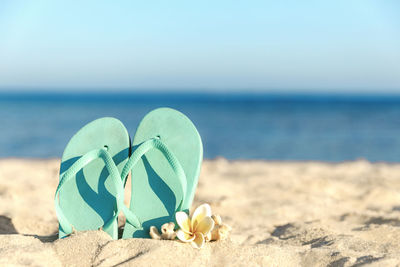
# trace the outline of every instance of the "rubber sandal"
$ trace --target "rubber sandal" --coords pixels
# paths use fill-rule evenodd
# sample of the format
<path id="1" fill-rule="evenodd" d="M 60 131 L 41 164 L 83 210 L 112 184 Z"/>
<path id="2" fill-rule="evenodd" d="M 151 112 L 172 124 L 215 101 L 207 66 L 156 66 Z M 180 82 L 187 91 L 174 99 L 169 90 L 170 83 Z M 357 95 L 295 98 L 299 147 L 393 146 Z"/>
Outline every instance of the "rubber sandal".
<path id="1" fill-rule="evenodd" d="M 136 132 L 133 143 L 133 152 L 121 174 L 124 179 L 131 170 L 132 174 L 131 186 L 132 190 L 129 211 L 137 216 L 139 223 L 131 224 L 132 219 L 128 220 L 124 227 L 123 238 L 125 239 L 134 237 L 149 238 L 149 230 L 151 225 L 160 228 L 162 224 L 175 221 L 175 212 L 180 211 L 188 211 L 193 199 L 199 176 L 203 152 L 201 138 L 192 122 L 184 114 L 169 108 L 159 108 L 147 114 L 141 122 Z"/>
<path id="2" fill-rule="evenodd" d="M 91 122 L 78 131 L 71 139 L 65 149 L 62 158 L 60 170 L 60 181 L 56 191 L 55 200 L 56 211 L 59 222 L 59 239 L 71 234 L 74 230 L 81 231 L 103 228 L 113 239 L 118 239 L 118 224 L 117 217 L 120 210 L 124 209 L 123 200 L 124 196 L 123 183 L 120 174 L 130 155 L 130 139 L 127 131 L 121 122 L 117 119 L 106 117 Z M 128 214 L 131 223 L 135 224 L 134 214 Z"/>

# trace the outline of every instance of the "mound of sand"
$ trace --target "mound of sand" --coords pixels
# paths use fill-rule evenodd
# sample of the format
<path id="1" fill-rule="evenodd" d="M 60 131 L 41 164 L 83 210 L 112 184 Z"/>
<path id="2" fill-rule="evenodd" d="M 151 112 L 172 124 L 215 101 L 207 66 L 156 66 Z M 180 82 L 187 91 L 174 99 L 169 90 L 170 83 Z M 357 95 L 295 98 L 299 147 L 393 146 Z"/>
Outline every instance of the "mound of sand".
<path id="1" fill-rule="evenodd" d="M 361 161 L 332 164 L 313 162 L 277 162 L 243 161 L 229 162 L 223 159 L 204 162 L 195 200 L 194 206 L 207 202 L 211 205 L 214 213 L 220 214 L 225 222 L 233 227 L 230 239 L 223 241 L 208 243 L 200 250 L 193 249 L 190 245 L 174 241 L 161 241 L 145 239 L 113 240 L 106 234 L 100 231 L 81 232 L 62 240 L 57 240 L 58 225 L 53 206 L 53 195 L 58 182 L 59 160 L 34 160 L 2 159 L 0 163 L 0 265 L 87 266 L 155 265 L 186 266 L 212 265 L 219 266 L 229 265 L 258 266 L 398 266 L 400 260 L 400 164 L 372 163 Z"/>

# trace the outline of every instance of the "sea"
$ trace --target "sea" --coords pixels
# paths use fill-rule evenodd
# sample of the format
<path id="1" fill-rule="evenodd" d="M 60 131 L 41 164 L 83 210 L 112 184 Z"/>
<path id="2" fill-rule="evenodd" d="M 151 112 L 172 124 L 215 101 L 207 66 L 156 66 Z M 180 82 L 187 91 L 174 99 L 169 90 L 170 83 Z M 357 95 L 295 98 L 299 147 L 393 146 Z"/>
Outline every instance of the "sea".
<path id="1" fill-rule="evenodd" d="M 274 93 L 184 92 L 83 92 L 0 92 L 0 158 L 60 158 L 70 138 L 85 124 L 100 117 L 109 116 L 117 118 L 123 122 L 132 137 L 140 121 L 148 112 L 159 107 L 171 107 L 184 113 L 193 121 L 202 138 L 204 149 L 204 157 L 210 159 L 222 157 L 232 160 L 317 161 L 338 162 L 363 159 L 373 162 L 400 162 L 400 95 L 330 94 L 306 93 Z"/>

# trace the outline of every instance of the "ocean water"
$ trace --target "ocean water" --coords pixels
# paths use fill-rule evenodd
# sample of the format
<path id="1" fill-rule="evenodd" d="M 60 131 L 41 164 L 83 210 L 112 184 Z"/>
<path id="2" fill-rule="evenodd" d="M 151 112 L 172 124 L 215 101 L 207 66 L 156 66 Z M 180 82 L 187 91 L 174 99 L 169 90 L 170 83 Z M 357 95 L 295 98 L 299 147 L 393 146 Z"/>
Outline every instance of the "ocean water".
<path id="1" fill-rule="evenodd" d="M 75 132 L 88 122 L 102 116 L 111 116 L 119 119 L 125 124 L 132 137 L 142 117 L 154 108 L 165 106 L 175 108 L 187 115 L 195 124 L 203 140 L 205 158 L 214 158 L 220 156 L 230 159 L 301 160 L 312 160 L 336 162 L 363 158 L 372 161 L 400 162 L 400 96 L 326 95 L 300 94 L 255 94 L 169 93 L 115 93 L 111 94 L 99 93 L 41 93 L 0 93 L 0 157 L 21 157 L 38 158 L 61 157 L 64 147 Z"/>

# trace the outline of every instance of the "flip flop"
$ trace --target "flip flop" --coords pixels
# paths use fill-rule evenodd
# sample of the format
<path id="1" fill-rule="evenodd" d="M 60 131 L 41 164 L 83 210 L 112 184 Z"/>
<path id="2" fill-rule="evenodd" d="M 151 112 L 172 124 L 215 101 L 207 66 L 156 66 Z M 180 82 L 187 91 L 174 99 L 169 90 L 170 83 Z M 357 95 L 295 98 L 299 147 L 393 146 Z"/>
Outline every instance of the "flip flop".
<path id="1" fill-rule="evenodd" d="M 102 227 L 113 239 L 118 239 L 118 225 L 117 218 L 119 210 L 123 205 L 124 191 L 120 174 L 130 155 L 130 138 L 127 131 L 122 123 L 114 118 L 105 117 L 92 121 L 77 132 L 71 139 L 64 150 L 60 170 L 60 180 L 55 197 L 55 203 L 56 211 L 59 222 L 59 239 L 69 235 L 74 229 L 80 231 L 98 229 Z"/>
<path id="2" fill-rule="evenodd" d="M 184 114 L 169 108 L 159 108 L 148 113 L 140 123 L 135 135 L 132 148 L 133 152 L 122 172 L 122 177 L 126 177 L 131 170 L 132 176 L 131 186 L 132 190 L 129 211 L 137 216 L 139 223 L 133 224 L 128 219 L 124 227 L 123 238 L 125 239 L 134 237 L 149 238 L 149 232 L 150 226 L 155 226 L 159 229 L 162 224 L 175 221 L 175 213 L 182 210 L 188 211 L 193 199 L 199 176 L 203 152 L 201 138 L 192 122 Z"/>

